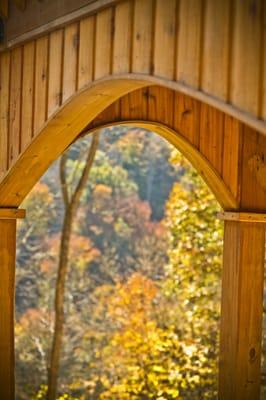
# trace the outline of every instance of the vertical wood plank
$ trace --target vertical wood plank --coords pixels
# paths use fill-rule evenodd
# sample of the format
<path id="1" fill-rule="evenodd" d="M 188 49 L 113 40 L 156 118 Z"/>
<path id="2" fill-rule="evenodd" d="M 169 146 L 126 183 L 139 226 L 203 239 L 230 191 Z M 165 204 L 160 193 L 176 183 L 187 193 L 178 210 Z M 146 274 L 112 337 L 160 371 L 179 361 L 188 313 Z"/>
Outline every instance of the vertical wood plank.
<path id="1" fill-rule="evenodd" d="M 230 38 L 230 19 L 231 13 L 230 0 L 217 1 L 207 0 L 205 8 L 203 52 L 202 69 L 202 79 L 201 86 L 203 90 L 216 96 L 224 100 L 226 100 L 228 96 L 228 83 L 229 61 L 229 50 L 231 45 Z"/>
<path id="2" fill-rule="evenodd" d="M 177 66 L 176 79 L 179 81 L 196 88 L 199 88 L 200 76 L 201 49 L 202 39 L 202 0 L 180 0 L 179 13 L 178 49 L 177 52 Z"/>
<path id="3" fill-rule="evenodd" d="M 79 45 L 78 80 L 78 90 L 84 87 L 92 81 L 93 75 L 93 67 L 94 45 L 94 41 L 95 17 L 90 17 L 83 19 L 80 23 L 80 41 Z"/>
<path id="4" fill-rule="evenodd" d="M 174 129 L 176 130 L 186 137 L 187 140 L 191 143 L 197 148 L 199 147 L 200 126 L 199 122 L 200 118 L 200 109 L 201 105 L 200 102 L 188 96 L 175 92 L 174 107 Z"/>
<path id="5" fill-rule="evenodd" d="M 8 163 L 8 130 L 9 124 L 8 120 L 9 112 L 9 89 L 10 67 L 10 52 L 6 52 L 0 55 L 0 156 L 0 179 L 4 175 L 7 169 Z"/>
<path id="6" fill-rule="evenodd" d="M 97 14 L 96 25 L 95 53 L 95 74 L 94 78 L 99 79 L 110 74 L 111 70 L 112 45 L 113 33 L 113 9 L 107 9 Z"/>
<path id="7" fill-rule="evenodd" d="M 152 59 L 152 42 L 153 28 L 154 20 L 153 22 L 154 6 L 155 2 L 151 0 L 135 0 L 134 18 L 133 31 L 132 68 L 132 72 L 139 73 L 148 73 L 153 72 Z"/>
<path id="8" fill-rule="evenodd" d="M 262 39 L 263 45 L 262 50 L 263 58 L 261 61 L 261 71 L 262 87 L 262 91 L 260 101 L 260 107 L 261 109 L 259 117 L 260 117 L 265 120 L 266 120 L 266 28 L 265 30 L 266 22 L 266 5 L 264 1 L 262 4 L 263 12 L 263 16 L 262 21 L 263 29 L 262 33 L 263 33 Z"/>
<path id="9" fill-rule="evenodd" d="M 34 71 L 35 49 L 35 43 L 30 41 L 27 45 L 26 43 L 23 50 L 23 67 L 22 90 L 22 107 L 21 130 L 21 150 L 23 151 L 30 142 L 32 137 L 33 129 L 33 107 L 34 77 Z"/>
<path id="10" fill-rule="evenodd" d="M 250 400 L 259 400 L 260 394 L 261 344 L 263 303 L 263 280 L 265 245 L 265 230 L 264 225 L 226 221 L 224 233 L 224 256 L 222 286 L 222 304 L 220 352 L 219 387 L 219 399 Z"/>
<path id="11" fill-rule="evenodd" d="M 47 91 L 47 83 L 48 51 L 48 38 L 49 37 L 45 36 L 37 39 L 36 44 L 35 69 L 34 97 L 34 115 L 33 134 L 36 135 L 38 131 L 44 123 L 46 118 L 46 113 Z"/>
<path id="12" fill-rule="evenodd" d="M 0 266 L 1 270 L 0 289 L 0 399 L 12 400 L 15 398 L 15 390 L 14 375 L 15 371 L 14 358 L 14 293 L 15 271 L 16 236 L 16 220 L 0 220 Z"/>
<path id="13" fill-rule="evenodd" d="M 218 173 L 222 174 L 223 148 L 224 119 L 224 114 L 218 110 L 211 107 L 206 104 L 201 104 L 200 125 L 200 144 L 199 148 L 202 153 L 210 162 L 217 171 Z"/>
<path id="14" fill-rule="evenodd" d="M 63 30 L 57 30 L 51 33 L 49 41 L 49 64 L 48 89 L 47 112 L 49 118 L 62 103 L 62 65 L 63 43 Z"/>
<path id="15" fill-rule="evenodd" d="M 233 26 L 233 48 L 231 88 L 231 97 L 232 103 L 246 111 L 258 116 L 259 110 L 260 73 L 260 55 L 262 46 L 261 39 L 261 11 L 261 0 L 255 0 L 251 2 L 248 0 L 235 0 L 235 20 Z"/>
<path id="16" fill-rule="evenodd" d="M 265 165 L 266 155 L 266 136 L 261 134 L 250 128 L 244 125 L 243 129 L 242 163 L 241 168 L 242 172 L 241 183 L 241 208 L 249 210 L 259 210 L 265 213 L 266 201 L 266 169 Z"/>
<path id="17" fill-rule="evenodd" d="M 168 0 L 166 5 L 165 0 L 157 0 L 156 4 L 155 19 L 155 31 L 154 54 L 154 74 L 164 78 L 173 79 L 174 77 L 175 60 L 176 30 L 176 0 Z"/>
<path id="18" fill-rule="evenodd" d="M 222 176 L 225 182 L 230 189 L 233 195 L 239 200 L 240 179 L 240 170 L 241 166 L 239 162 L 241 156 L 240 152 L 242 143 L 242 124 L 237 120 L 230 116 L 225 115 L 224 132 L 223 131 L 224 140 L 223 161 L 223 165 Z"/>
<path id="19" fill-rule="evenodd" d="M 11 65 L 10 96 L 10 103 L 9 126 L 9 164 L 11 165 L 16 158 L 18 157 L 20 149 L 21 108 L 21 94 L 22 72 L 22 50 L 20 46 L 11 52 Z"/>
<path id="20" fill-rule="evenodd" d="M 122 97 L 121 100 L 121 119 L 139 119 L 146 120 L 148 115 L 148 92 L 146 88 L 144 89 L 140 89 L 130 93 L 127 95 Z"/>
<path id="21" fill-rule="evenodd" d="M 64 39 L 64 44 L 63 67 L 63 90 L 62 99 L 63 103 L 68 99 L 75 93 L 77 86 L 77 72 L 78 60 L 79 38 L 79 34 L 78 25 L 79 24 L 75 23 L 70 25 L 65 28 Z"/>
<path id="22" fill-rule="evenodd" d="M 113 61 L 113 74 L 119 74 L 126 73 L 130 71 L 131 52 L 132 32 L 132 2 L 128 1 L 116 5 L 115 12 L 115 29 L 114 38 Z"/>
<path id="23" fill-rule="evenodd" d="M 148 89 L 148 120 L 161 122 L 169 127 L 173 127 L 173 106 L 174 92 L 168 89 L 161 87 L 153 86 Z"/>

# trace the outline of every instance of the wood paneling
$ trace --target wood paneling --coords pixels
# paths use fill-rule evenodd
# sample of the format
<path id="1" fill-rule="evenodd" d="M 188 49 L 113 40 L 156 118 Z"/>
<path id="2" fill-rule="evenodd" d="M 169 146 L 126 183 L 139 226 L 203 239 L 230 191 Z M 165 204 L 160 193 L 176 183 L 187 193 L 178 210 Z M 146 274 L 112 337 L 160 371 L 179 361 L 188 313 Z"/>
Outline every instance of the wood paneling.
<path id="1" fill-rule="evenodd" d="M 202 23 L 203 25 L 202 16 L 203 15 L 202 8 L 202 0 L 180 0 L 180 3 L 178 15 L 178 24 L 179 28 L 177 36 L 178 43 L 177 52 L 177 63 L 176 80 L 191 86 L 198 88 L 200 83 L 201 66 L 202 36 Z"/>
<path id="2" fill-rule="evenodd" d="M 23 151 L 30 142 L 32 138 L 33 130 L 33 120 L 34 82 L 34 74 L 35 52 L 35 43 L 31 42 L 24 46 L 23 53 L 23 69 L 22 92 L 22 113 L 23 117 L 21 120 L 21 150 Z"/>
<path id="3" fill-rule="evenodd" d="M 80 89 L 91 82 L 93 78 L 93 68 L 94 46 L 95 17 L 88 17 L 80 22 L 79 48 L 78 74 L 78 89 Z"/>
<path id="4" fill-rule="evenodd" d="M 10 92 L 9 115 L 9 166 L 17 159 L 20 149 L 20 133 L 21 111 L 21 98 L 22 64 L 22 48 L 16 48 L 11 53 L 11 67 L 10 74 L 12 78 L 10 81 Z"/>
<path id="5" fill-rule="evenodd" d="M 204 42 L 203 40 L 202 59 L 202 80 L 201 84 L 203 90 L 209 93 L 214 93 L 222 99 L 226 100 L 228 96 L 229 72 L 229 59 L 231 44 L 231 18 L 232 20 L 231 10 L 232 0 L 226 0 L 220 1 L 206 0 L 206 6 L 203 32 Z"/>
<path id="6" fill-rule="evenodd" d="M 55 110 L 61 105 L 62 101 L 62 73 L 63 51 L 63 30 L 57 30 L 51 34 L 49 40 L 49 65 L 48 88 L 48 97 L 47 114 L 48 118 L 52 115 Z"/>
<path id="7" fill-rule="evenodd" d="M 263 224 L 253 223 L 226 221 L 224 235 L 224 256 L 222 286 L 222 307 L 220 361 L 219 394 L 220 399 L 248 400 L 259 399 L 260 389 L 261 346 L 263 303 L 263 279 L 265 247 L 265 229 Z"/>
<path id="8" fill-rule="evenodd" d="M 94 79 L 98 79 L 110 74 L 111 70 L 112 62 L 112 53 L 113 23 L 113 9 L 108 9 L 101 12 L 97 15 L 96 22 L 95 52 L 95 62 Z"/>
<path id="9" fill-rule="evenodd" d="M 262 46 L 262 4 L 263 0 L 235 0 L 234 8 L 233 39 L 232 67 L 231 90 L 231 94 L 230 99 L 232 103 L 245 110 L 255 115 L 259 114 L 259 93 L 262 88 L 260 87 L 261 71 L 260 69 L 262 64 L 261 56 Z M 265 75 L 266 71 L 264 69 L 263 74 Z"/>
<path id="10" fill-rule="evenodd" d="M 4 175 L 8 168 L 8 149 L 9 129 L 9 100 L 10 66 L 10 53 L 6 53 L 1 56 L 0 61 L 0 178 Z"/>
<path id="11" fill-rule="evenodd" d="M 118 2 L 99 0 L 90 8 L 94 15 L 85 15 L 82 9 L 57 21 L 50 20 L 49 31 L 38 30 L 35 37 L 26 34 L 27 41 L 0 53 L 0 207 L 17 207 L 53 161 L 86 129 L 113 123 L 135 123 L 144 128 L 153 129 L 180 149 L 196 168 L 216 195 L 225 210 L 266 212 L 266 139 L 265 84 L 266 80 L 265 45 L 265 0 L 155 0 L 123 0 Z M 225 399 L 257 400 L 259 393 L 260 334 L 262 269 L 264 244 L 262 228 L 251 224 L 242 227 L 242 222 L 226 222 L 223 309 L 221 349 L 220 398 Z M 13 338 L 12 311 L 14 239 L 14 222 L 0 222 L 0 257 L 4 278 L 0 282 L 0 310 L 7 309 L 7 313 L 0 312 L 0 322 L 5 328 L 0 330 L 0 398 L 7 399 L 13 397 Z M 59 4 L 65 4 L 64 0 L 49 1 L 50 17 Z M 25 11 L 23 22 L 30 28 L 29 14 Z M 7 249 L 12 257 L 8 258 L 2 249 Z M 44 10 L 46 3 L 35 2 Z"/>
<path id="12" fill-rule="evenodd" d="M 154 66 L 154 74 L 171 80 L 174 79 L 174 75 L 176 47 L 177 17 L 176 12 L 177 4 L 175 0 L 168 0 L 167 7 L 164 0 L 157 0 L 156 4 L 155 15 L 155 19 L 154 58 L 153 62 Z"/>
<path id="13" fill-rule="evenodd" d="M 238 127 L 227 118 L 225 131 L 222 121 L 205 112 L 207 107 L 197 107 L 201 103 L 208 103 L 221 110 L 220 115 L 225 112 L 246 122 L 254 128 L 266 134 L 266 125 L 261 118 L 265 118 L 265 52 L 262 47 L 265 43 L 265 6 L 263 0 L 256 0 L 251 3 L 247 0 L 220 1 L 216 0 L 144 0 L 123 0 L 63 27 L 1 54 L 1 122 L 0 149 L 8 148 L 8 153 L 1 156 L 0 177 L 11 166 L 53 114 L 80 90 L 92 84 L 95 80 L 115 78 L 119 75 L 132 80 L 142 78 L 147 86 L 156 82 L 185 94 L 177 94 L 178 101 L 166 98 L 162 89 L 161 95 L 164 100 L 159 109 L 153 100 L 153 88 L 145 91 L 150 100 L 141 104 L 138 98 L 130 100 L 130 112 L 141 106 L 143 118 L 152 112 L 156 121 L 166 114 L 173 118 L 175 129 L 185 132 L 188 140 L 213 162 L 219 173 L 228 178 L 235 162 L 235 151 L 225 152 L 227 159 L 215 152 L 216 147 L 222 147 L 225 140 L 227 148 L 230 144 L 238 149 L 238 134 L 233 133 Z M 203 143 L 199 122 L 199 112 L 209 133 L 211 142 Z M 229 187 L 237 194 L 236 179 L 237 172 L 232 172 Z M 122 112 L 126 112 L 126 103 L 130 99 L 123 98 L 124 106 Z M 210 112 L 219 115 L 218 110 Z M 212 125 L 215 118 L 217 125 Z"/>
<path id="14" fill-rule="evenodd" d="M 65 29 L 64 40 L 63 63 L 63 72 L 62 95 L 62 99 L 64 103 L 68 99 L 76 92 L 77 88 L 77 75 L 78 61 L 79 39 L 79 28 L 78 24 L 72 24 Z"/>
<path id="15" fill-rule="evenodd" d="M 35 71 L 34 96 L 34 108 L 33 135 L 35 136 L 40 128 L 44 123 L 46 119 L 46 104 L 47 106 L 46 97 L 47 93 L 48 65 L 48 38 L 49 37 L 45 36 L 37 40 L 36 44 Z"/>
<path id="16" fill-rule="evenodd" d="M 15 372 L 14 367 L 14 298 L 15 272 L 16 235 L 16 220 L 12 219 L 6 220 L 2 220 L 0 217 L 0 262 L 1 268 L 0 291 L 0 308 L 2 311 L 0 315 L 0 399 L 15 399 L 15 387 L 14 376 Z"/>
<path id="17" fill-rule="evenodd" d="M 127 1 L 118 4 L 115 10 L 114 40 L 113 53 L 113 66 L 112 70 L 114 74 L 125 73 L 129 72 L 131 69 L 131 56 L 133 15 L 132 16 L 133 5 L 131 1 Z"/>
<path id="18" fill-rule="evenodd" d="M 132 53 L 132 71 L 136 73 L 145 73 L 149 74 L 153 68 L 151 61 L 152 59 L 153 28 L 154 20 L 154 4 L 156 3 L 151 0 L 135 0 L 135 4 L 133 20 L 134 20 L 133 29 L 133 33 L 132 44 L 133 48 Z"/>

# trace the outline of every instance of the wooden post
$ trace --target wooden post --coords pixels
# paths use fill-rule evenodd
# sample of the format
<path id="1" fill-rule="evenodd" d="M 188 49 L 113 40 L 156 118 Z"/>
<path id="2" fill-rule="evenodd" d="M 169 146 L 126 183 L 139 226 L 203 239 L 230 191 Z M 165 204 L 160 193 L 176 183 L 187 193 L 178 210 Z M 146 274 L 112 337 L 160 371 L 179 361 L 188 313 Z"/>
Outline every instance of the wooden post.
<path id="1" fill-rule="evenodd" d="M 220 344 L 219 387 L 219 400 L 259 400 L 260 396 L 262 323 L 263 311 L 263 293 L 265 242 L 265 215 L 261 214 L 233 213 L 222 213 L 222 217 L 225 221 L 224 234 L 224 256 L 222 280 L 222 298 Z"/>
<path id="2" fill-rule="evenodd" d="M 14 300 L 15 278 L 15 264 L 16 242 L 16 218 L 23 218 L 25 214 L 24 210 L 0 209 L 0 399 L 7 400 L 13 400 L 15 397 L 15 382 L 14 375 L 15 371 L 14 366 Z"/>

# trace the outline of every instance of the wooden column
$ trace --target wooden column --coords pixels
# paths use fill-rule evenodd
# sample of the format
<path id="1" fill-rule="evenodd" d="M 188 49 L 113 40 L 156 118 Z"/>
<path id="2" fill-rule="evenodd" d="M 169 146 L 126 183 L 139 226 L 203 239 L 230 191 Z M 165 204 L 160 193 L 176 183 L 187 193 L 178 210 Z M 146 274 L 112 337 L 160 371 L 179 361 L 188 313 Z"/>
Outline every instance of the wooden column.
<path id="1" fill-rule="evenodd" d="M 224 233 L 224 256 L 222 280 L 222 299 L 220 341 L 219 390 L 219 400 L 256 400 L 260 398 L 261 349 L 262 333 L 264 264 L 265 250 L 265 230 L 266 214 L 232 213 L 222 213 L 221 217 L 225 220 Z"/>
<path id="2" fill-rule="evenodd" d="M 15 398 L 14 359 L 14 300 L 15 278 L 15 264 L 16 242 L 16 218 L 23 218 L 25 214 L 24 210 L 10 209 L 0 209 L 0 399 L 7 400 L 12 400 Z"/>

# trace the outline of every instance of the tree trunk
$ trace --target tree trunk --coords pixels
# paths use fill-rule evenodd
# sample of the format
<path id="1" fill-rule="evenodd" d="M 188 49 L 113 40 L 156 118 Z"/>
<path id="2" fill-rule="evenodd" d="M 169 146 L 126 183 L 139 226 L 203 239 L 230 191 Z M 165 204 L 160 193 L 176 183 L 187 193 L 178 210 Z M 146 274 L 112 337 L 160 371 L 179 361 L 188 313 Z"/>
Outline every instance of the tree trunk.
<path id="1" fill-rule="evenodd" d="M 51 353 L 50 367 L 48 371 L 48 387 L 47 400 L 56 400 L 57 384 L 60 360 L 60 355 L 62 346 L 64 325 L 64 303 L 65 283 L 68 264 L 69 248 L 71 232 L 72 228 L 73 216 L 72 210 L 66 210 L 64 218 L 60 249 L 60 256 L 56 283 L 55 306 L 55 321 L 54 332 Z"/>
<path id="2" fill-rule="evenodd" d="M 63 342 L 64 328 L 64 306 L 65 284 L 67 275 L 71 233 L 72 233 L 72 225 L 77 213 L 82 193 L 85 187 L 96 153 L 99 141 L 99 135 L 97 132 L 93 134 L 92 142 L 88 153 L 87 160 L 80 179 L 72 196 L 70 197 L 66 181 L 65 172 L 65 167 L 67 159 L 65 154 L 62 156 L 60 164 L 60 179 L 62 192 L 65 205 L 65 210 L 60 247 L 59 261 L 55 292 L 55 313 L 54 332 L 51 351 L 50 362 L 48 370 L 48 385 L 47 400 L 56 400 L 58 379 L 60 364 L 60 356 Z"/>

